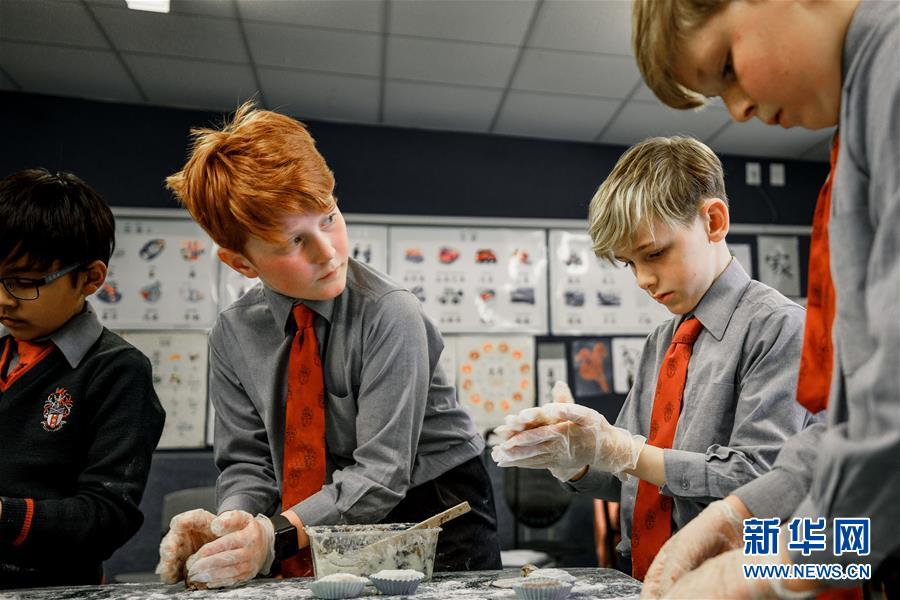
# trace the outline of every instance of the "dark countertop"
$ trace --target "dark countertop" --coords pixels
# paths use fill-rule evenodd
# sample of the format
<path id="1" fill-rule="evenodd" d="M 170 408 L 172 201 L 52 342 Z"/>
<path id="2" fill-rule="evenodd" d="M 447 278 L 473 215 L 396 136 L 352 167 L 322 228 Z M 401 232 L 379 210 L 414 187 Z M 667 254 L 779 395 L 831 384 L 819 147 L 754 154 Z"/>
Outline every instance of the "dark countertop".
<path id="1" fill-rule="evenodd" d="M 93 600 L 119 599 L 126 600 L 202 600 L 228 598 L 248 600 L 287 600 L 297 598 L 313 598 L 312 592 L 307 589 L 311 579 L 300 578 L 289 580 L 257 580 L 239 587 L 218 590 L 188 591 L 180 584 L 171 585 L 157 584 L 121 584 L 97 586 L 63 587 L 0 591 L 0 598 L 20 600 L 64 600 L 68 599 Z M 513 589 L 502 589 L 492 586 L 491 582 L 501 578 L 518 577 L 519 569 L 509 569 L 504 571 L 487 571 L 436 573 L 431 581 L 420 584 L 415 596 L 416 600 L 483 599 L 515 599 Z M 641 583 L 616 570 L 591 568 L 564 569 L 578 579 L 569 597 L 580 600 L 637 598 L 641 589 Z M 362 597 L 380 596 L 374 586 L 367 586 Z"/>

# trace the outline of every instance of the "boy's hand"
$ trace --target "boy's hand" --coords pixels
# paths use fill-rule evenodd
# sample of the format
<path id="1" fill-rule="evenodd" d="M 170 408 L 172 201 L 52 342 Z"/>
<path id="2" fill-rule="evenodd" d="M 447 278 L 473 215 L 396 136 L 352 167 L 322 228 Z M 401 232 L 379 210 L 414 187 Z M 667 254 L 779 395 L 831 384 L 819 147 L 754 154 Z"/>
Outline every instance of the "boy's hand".
<path id="1" fill-rule="evenodd" d="M 210 588 L 226 587 L 252 579 L 259 573 L 268 574 L 275 557 L 274 542 L 274 528 L 270 520 L 262 515 L 252 516 L 245 511 L 233 510 L 218 516 L 211 524 L 211 529 L 218 539 L 209 542 L 187 560 L 188 580 L 193 583 L 204 583 Z"/>
<path id="2" fill-rule="evenodd" d="M 745 578 L 742 565 L 747 564 L 775 564 L 781 562 L 779 557 L 770 555 L 746 556 L 741 549 L 732 549 L 706 561 L 696 569 L 684 575 L 662 596 L 646 596 L 656 598 L 709 598 L 713 597 L 738 599 L 811 597 L 804 594 L 791 596 L 778 593 L 770 580 Z M 645 598 L 646 583 L 641 596 Z"/>
<path id="3" fill-rule="evenodd" d="M 548 417 L 544 413 L 543 407 L 533 407 L 512 415 L 507 415 L 504 424 L 494 429 L 494 434 L 498 436 L 502 441 L 506 441 L 521 431 L 545 425 L 552 424 Z M 551 393 L 552 403 L 574 403 L 574 399 L 566 382 L 559 380 L 554 383 Z"/>
<path id="4" fill-rule="evenodd" d="M 155 571 L 164 583 L 176 583 L 184 578 L 186 560 L 206 543 L 216 538 L 210 528 L 211 522 L 215 519 L 215 515 L 203 509 L 197 509 L 178 514 L 171 519 L 169 532 L 162 539 L 159 550 L 160 559 Z"/>
<path id="5" fill-rule="evenodd" d="M 694 519 L 687 524 L 665 543 L 651 565 L 645 577 L 641 598 L 658 598 L 666 596 L 679 580 L 689 572 L 697 568 L 708 559 L 734 549 L 742 549 L 743 539 L 743 519 L 752 516 L 736 496 L 729 496 L 728 499 L 713 502 Z M 713 595 L 722 596 L 717 590 L 713 590 Z"/>
<path id="6" fill-rule="evenodd" d="M 571 403 L 553 403 L 534 409 L 528 409 L 519 414 L 521 421 L 530 410 L 535 412 L 534 418 L 526 422 L 525 430 L 515 434 L 502 444 L 494 448 L 492 455 L 500 467 L 513 466 L 531 468 L 548 468 L 558 478 L 567 480 L 587 466 L 620 475 L 626 470 L 634 469 L 646 440 L 623 429 L 613 426 L 599 413 L 587 407 Z M 526 424 L 536 422 L 540 419 L 551 424 L 529 429 Z"/>

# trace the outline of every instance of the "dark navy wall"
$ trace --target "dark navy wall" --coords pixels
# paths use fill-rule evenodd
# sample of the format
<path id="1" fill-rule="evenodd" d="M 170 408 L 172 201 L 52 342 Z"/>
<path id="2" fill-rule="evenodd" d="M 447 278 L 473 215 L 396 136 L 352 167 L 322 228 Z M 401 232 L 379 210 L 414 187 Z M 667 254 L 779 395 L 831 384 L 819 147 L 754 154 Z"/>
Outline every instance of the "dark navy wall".
<path id="1" fill-rule="evenodd" d="M 309 121 L 310 129 L 337 178 L 337 194 L 344 212 L 390 214 L 552 218 L 585 218 L 592 193 L 610 170 L 625 147 L 488 135 L 442 132 Z M 96 187 L 113 206 L 170 207 L 178 206 L 163 186 L 163 178 L 182 167 L 187 154 L 189 128 L 220 123 L 223 116 L 216 113 L 58 98 L 0 91 L 0 177 L 19 169 L 37 166 L 75 172 Z M 827 173 L 826 163 L 786 160 L 787 187 L 750 187 L 743 184 L 745 158 L 723 156 L 733 222 L 809 225 L 818 190 Z"/>

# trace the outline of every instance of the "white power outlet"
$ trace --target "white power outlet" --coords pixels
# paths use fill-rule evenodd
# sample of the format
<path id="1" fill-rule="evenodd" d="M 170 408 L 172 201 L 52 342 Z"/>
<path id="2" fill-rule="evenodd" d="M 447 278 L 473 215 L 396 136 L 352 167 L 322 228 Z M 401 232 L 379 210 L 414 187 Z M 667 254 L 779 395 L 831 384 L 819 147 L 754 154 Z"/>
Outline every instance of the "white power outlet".
<path id="1" fill-rule="evenodd" d="M 771 163 L 769 166 L 769 184 L 774 187 L 782 187 L 786 185 L 785 165 L 782 163 Z"/>
<path id="2" fill-rule="evenodd" d="M 761 185 L 761 165 L 757 162 L 746 162 L 746 185 L 758 186 Z"/>

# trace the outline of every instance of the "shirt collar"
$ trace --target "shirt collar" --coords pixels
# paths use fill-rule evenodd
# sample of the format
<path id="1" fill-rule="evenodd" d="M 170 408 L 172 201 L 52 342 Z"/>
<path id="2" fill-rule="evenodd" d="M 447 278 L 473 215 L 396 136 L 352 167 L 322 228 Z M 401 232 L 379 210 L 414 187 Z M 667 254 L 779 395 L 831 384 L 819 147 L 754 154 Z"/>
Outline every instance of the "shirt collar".
<path id="1" fill-rule="evenodd" d="M 693 314 L 713 336 L 717 341 L 721 340 L 739 302 L 751 280 L 738 261 L 732 258 L 731 262 L 712 284 L 695 309 Z"/>
<path id="2" fill-rule="evenodd" d="M 85 306 L 81 313 L 73 317 L 61 327 L 49 335 L 33 341 L 51 341 L 61 352 L 72 368 L 77 368 L 88 351 L 103 333 L 103 327 L 89 302 L 85 302 Z M 0 338 L 5 337 L 10 332 L 4 327 L 0 325 Z"/>
<path id="3" fill-rule="evenodd" d="M 265 300 L 268 305 L 276 325 L 286 333 L 294 331 L 294 324 L 291 314 L 292 309 L 295 304 L 301 304 L 305 305 L 318 315 L 324 318 L 329 323 L 331 322 L 335 299 L 317 301 L 296 299 L 282 294 L 273 290 L 267 286 L 263 285 L 263 292 Z"/>

